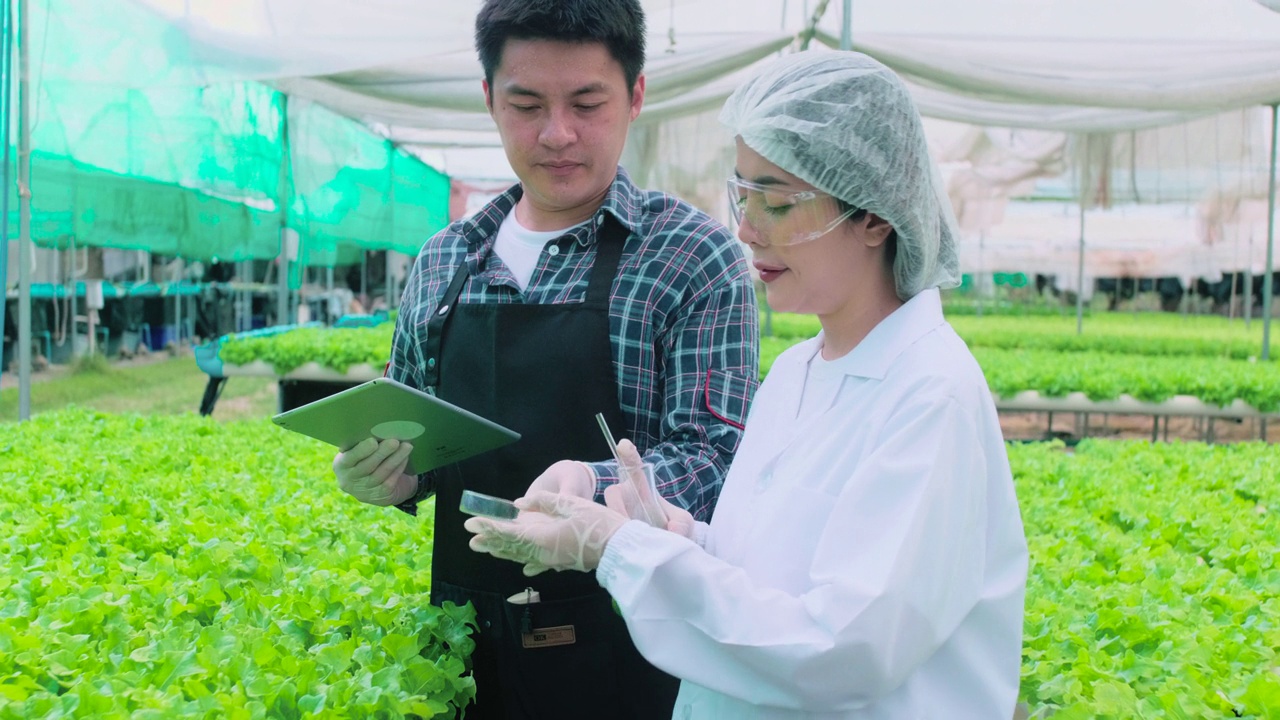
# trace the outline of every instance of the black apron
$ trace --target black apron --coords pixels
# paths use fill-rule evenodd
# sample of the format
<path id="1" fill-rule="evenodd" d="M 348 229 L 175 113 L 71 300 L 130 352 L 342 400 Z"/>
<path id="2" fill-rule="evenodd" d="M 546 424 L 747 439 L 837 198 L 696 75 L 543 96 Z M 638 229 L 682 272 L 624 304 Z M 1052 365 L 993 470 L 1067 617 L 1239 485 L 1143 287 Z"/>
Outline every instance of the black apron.
<path id="1" fill-rule="evenodd" d="M 428 327 L 426 380 L 439 397 L 521 433 L 518 442 L 437 472 L 431 602 L 474 603 L 479 627 L 472 664 L 477 691 L 476 703 L 465 710 L 468 720 L 609 718 L 670 719 L 679 681 L 653 667 L 639 655 L 609 597 L 591 573 L 553 571 L 526 579 L 519 564 L 472 551 L 459 504 L 463 488 L 509 499 L 521 497 L 533 480 L 554 462 L 565 459 L 595 461 L 611 457 L 595 417 L 601 411 L 616 435 L 627 427 L 617 401 L 609 317 L 611 287 L 628 231 L 610 215 L 598 232 L 597 255 L 583 304 L 459 304 L 457 300 L 470 274 L 465 260 L 457 271 Z M 522 605 L 507 601 L 529 588 L 539 591 L 541 602 Z"/>

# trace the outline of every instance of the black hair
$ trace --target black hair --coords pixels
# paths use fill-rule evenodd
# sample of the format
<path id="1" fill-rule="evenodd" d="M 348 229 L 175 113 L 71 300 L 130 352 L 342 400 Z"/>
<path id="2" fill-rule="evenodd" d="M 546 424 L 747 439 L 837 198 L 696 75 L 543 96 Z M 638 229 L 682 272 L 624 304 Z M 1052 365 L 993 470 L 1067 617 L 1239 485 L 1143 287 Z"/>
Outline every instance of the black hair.
<path id="1" fill-rule="evenodd" d="M 643 70 L 645 58 L 645 16 L 639 0 L 486 0 L 476 17 L 475 42 L 487 83 L 492 87 L 494 73 L 501 62 L 504 49 L 509 39 L 548 40 L 577 43 L 601 43 L 621 66 L 630 94 Z"/>
<path id="2" fill-rule="evenodd" d="M 885 260 L 888 268 L 892 271 L 896 259 L 897 245 L 897 233 L 896 229 L 892 229 L 884 244 L 885 252 Z M 858 222 L 868 213 L 866 209 L 855 209 L 855 206 L 839 198 L 833 197 L 841 214 L 842 213 L 853 211 L 855 212 L 846 221 Z"/>

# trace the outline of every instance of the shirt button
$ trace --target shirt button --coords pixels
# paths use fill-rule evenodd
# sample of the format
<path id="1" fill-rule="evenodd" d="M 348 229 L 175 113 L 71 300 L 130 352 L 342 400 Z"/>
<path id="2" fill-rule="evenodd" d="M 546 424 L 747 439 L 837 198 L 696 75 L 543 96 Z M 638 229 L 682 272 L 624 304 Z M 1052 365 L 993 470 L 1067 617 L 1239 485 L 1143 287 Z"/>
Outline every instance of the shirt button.
<path id="1" fill-rule="evenodd" d="M 596 217 L 595 223 L 598 227 L 603 225 L 605 220 L 605 215 L 602 213 Z"/>
<path id="2" fill-rule="evenodd" d="M 557 256 L 560 251 L 559 247 L 556 245 L 550 245 L 547 249 L 548 254 L 552 256 Z"/>

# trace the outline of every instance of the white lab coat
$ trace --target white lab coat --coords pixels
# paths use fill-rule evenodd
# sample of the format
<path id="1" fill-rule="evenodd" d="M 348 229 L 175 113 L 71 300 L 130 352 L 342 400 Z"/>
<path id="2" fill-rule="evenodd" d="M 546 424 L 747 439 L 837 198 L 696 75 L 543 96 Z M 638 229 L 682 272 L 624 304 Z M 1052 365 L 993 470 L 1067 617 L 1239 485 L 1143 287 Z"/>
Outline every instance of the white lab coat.
<path id="1" fill-rule="evenodd" d="M 879 324 L 841 363 L 846 379 L 827 412 L 795 421 L 809 360 L 821 347 L 821 336 L 789 349 L 776 361 L 753 401 L 747 427 L 701 547 L 684 538 L 631 521 L 610 540 L 596 576 L 618 602 L 638 649 L 656 666 L 683 679 L 674 718 L 795 718 L 1001 720 L 1012 718 L 1018 691 L 1027 549 L 1001 432 L 986 382 L 968 349 L 943 319 L 938 292 L 923 292 Z"/>

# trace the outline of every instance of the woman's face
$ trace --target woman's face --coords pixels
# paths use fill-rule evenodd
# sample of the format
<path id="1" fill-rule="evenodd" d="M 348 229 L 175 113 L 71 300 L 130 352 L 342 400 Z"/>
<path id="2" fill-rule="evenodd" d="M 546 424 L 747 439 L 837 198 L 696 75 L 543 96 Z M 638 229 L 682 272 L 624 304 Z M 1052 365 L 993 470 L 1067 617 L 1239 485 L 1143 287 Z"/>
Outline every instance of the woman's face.
<path id="1" fill-rule="evenodd" d="M 774 311 L 815 314 L 821 316 L 858 312 L 863 303 L 870 302 L 886 277 L 891 289 L 893 280 L 884 260 L 884 242 L 889 232 L 888 226 L 874 215 L 866 214 L 857 220 L 847 219 L 819 238 L 795 244 L 783 244 L 821 230 L 841 213 L 838 205 L 826 199 L 810 201 L 816 208 L 794 211 L 769 199 L 753 198 L 748 202 L 760 204 L 744 214 L 739 227 L 739 237 L 751 250 L 753 263 L 766 287 L 768 304 Z M 768 161 L 738 139 L 736 173 L 744 181 L 777 188 L 779 196 L 815 188 Z"/>

